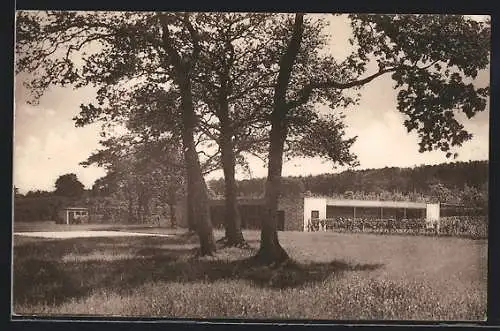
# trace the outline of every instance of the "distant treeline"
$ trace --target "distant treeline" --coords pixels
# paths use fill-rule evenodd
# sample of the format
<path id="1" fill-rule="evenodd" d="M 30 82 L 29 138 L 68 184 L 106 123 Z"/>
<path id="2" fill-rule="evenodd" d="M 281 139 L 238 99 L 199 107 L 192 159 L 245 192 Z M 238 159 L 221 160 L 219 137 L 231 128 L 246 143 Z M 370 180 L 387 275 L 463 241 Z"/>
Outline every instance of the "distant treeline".
<path id="1" fill-rule="evenodd" d="M 70 199 L 64 197 L 48 194 L 39 194 L 41 195 L 20 196 L 16 196 L 14 203 L 14 217 L 15 221 L 56 221 L 58 218 L 58 211 L 72 204 Z"/>
<path id="2" fill-rule="evenodd" d="M 471 161 L 450 163 L 431 166 L 421 166 L 413 168 L 403 168 L 393 167 L 389 168 L 346 171 L 338 174 L 326 174 L 314 176 L 283 177 L 282 195 L 299 197 L 301 194 L 324 195 L 341 198 L 395 200 L 400 201 L 436 201 L 480 209 L 479 214 L 484 215 L 488 200 L 488 161 Z M 58 210 L 69 206 L 88 207 L 92 214 L 99 215 L 109 221 L 130 221 L 128 216 L 133 215 L 137 219 L 148 219 L 152 217 L 153 211 L 158 214 L 158 208 L 153 200 L 140 218 L 139 199 L 125 200 L 111 195 L 103 197 L 92 190 L 84 190 L 81 196 L 72 198 L 60 196 L 54 192 L 40 191 L 31 191 L 24 195 L 15 192 L 14 215 L 16 221 L 56 221 Z M 261 197 L 264 193 L 265 178 L 238 181 L 239 195 L 247 197 Z M 214 196 L 224 196 L 224 184 L 223 179 L 209 181 L 209 186 Z M 476 211 L 466 210 L 462 213 L 455 210 L 448 212 L 449 207 L 442 206 L 443 215 L 476 215 Z"/>
<path id="3" fill-rule="evenodd" d="M 405 200 L 416 201 L 429 201 L 433 200 L 445 203 L 461 204 L 470 207 L 486 208 L 488 197 L 488 161 L 471 161 L 467 162 L 457 162 L 434 165 L 424 165 L 412 168 L 387 167 L 379 169 L 351 170 L 336 174 L 325 174 L 313 176 L 283 177 L 282 194 L 288 196 L 299 195 L 305 193 L 357 199 Z M 262 196 L 264 192 L 264 178 L 242 180 L 238 182 L 239 195 L 249 197 Z M 214 195 L 222 196 L 224 192 L 223 179 L 209 181 L 210 189 Z"/>

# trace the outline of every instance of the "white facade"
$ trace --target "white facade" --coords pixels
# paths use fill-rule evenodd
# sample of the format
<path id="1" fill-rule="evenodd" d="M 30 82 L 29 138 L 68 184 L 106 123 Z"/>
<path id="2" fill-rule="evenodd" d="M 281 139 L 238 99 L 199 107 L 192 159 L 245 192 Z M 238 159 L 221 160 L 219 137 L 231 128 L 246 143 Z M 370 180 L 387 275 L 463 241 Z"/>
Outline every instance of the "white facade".
<path id="1" fill-rule="evenodd" d="M 428 224 L 433 226 L 435 223 L 439 228 L 440 210 L 440 204 L 412 202 L 400 201 L 376 201 L 354 200 L 349 200 L 335 199 L 324 197 L 304 197 L 304 218 L 303 223 L 304 227 L 304 231 L 309 231 L 307 226 L 314 212 L 314 217 L 321 219 L 325 219 L 327 206 L 363 207 L 399 208 L 414 209 L 426 209 L 426 219 Z"/>
<path id="2" fill-rule="evenodd" d="M 73 220 L 79 219 L 82 217 L 88 217 L 89 214 L 87 209 L 85 208 L 67 208 L 66 211 L 66 224 L 70 224 L 72 219 Z"/>
<path id="3" fill-rule="evenodd" d="M 426 216 L 427 226 L 430 227 L 434 226 L 435 223 L 438 229 L 439 229 L 440 209 L 440 203 L 436 203 L 432 204 L 430 203 L 426 205 Z"/>
<path id="4" fill-rule="evenodd" d="M 307 231 L 307 225 L 313 211 L 318 211 L 318 216 L 321 220 L 322 219 L 326 218 L 326 210 L 327 202 L 326 204 L 327 199 L 326 198 L 318 197 L 305 197 L 304 200 L 304 220 L 303 224 L 304 228 L 304 231 Z"/>

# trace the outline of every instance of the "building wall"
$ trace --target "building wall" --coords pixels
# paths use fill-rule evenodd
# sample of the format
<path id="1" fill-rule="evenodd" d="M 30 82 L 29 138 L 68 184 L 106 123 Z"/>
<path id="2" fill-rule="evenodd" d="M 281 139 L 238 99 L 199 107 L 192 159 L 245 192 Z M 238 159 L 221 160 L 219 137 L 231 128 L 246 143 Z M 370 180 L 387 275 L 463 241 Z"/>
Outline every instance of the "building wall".
<path id="1" fill-rule="evenodd" d="M 427 203 L 426 213 L 426 217 L 427 221 L 435 221 L 439 220 L 440 216 L 440 207 L 439 203 L 431 204 L 430 202 L 428 205 Z"/>
<path id="2" fill-rule="evenodd" d="M 281 198 L 277 209 L 284 212 L 284 231 L 303 231 L 304 208 L 302 195 L 295 197 L 287 197 Z M 249 209 L 252 209 L 252 214 L 256 215 L 242 215 L 242 226 L 245 228 L 260 229 L 260 224 L 254 220 L 255 216 L 261 214 L 263 215 L 264 209 L 264 205 L 262 199 L 249 199 L 254 201 L 239 201 L 240 213 L 247 213 Z M 211 216 L 218 218 L 212 220 L 215 229 L 222 224 L 221 216 L 224 206 L 223 201 L 211 201 Z M 187 202 L 185 201 L 180 201 L 177 207 L 177 225 L 180 227 L 187 227 Z M 244 221 L 245 216 L 252 218 L 251 220 Z M 264 217 L 257 217 L 259 222 Z M 256 208 L 260 210 L 253 210 Z"/>
<path id="3" fill-rule="evenodd" d="M 428 205 L 427 203 L 426 214 L 426 218 L 427 226 L 429 227 L 436 226 L 438 231 L 439 231 L 440 210 L 440 204 L 438 203 L 429 203 Z"/>
<path id="4" fill-rule="evenodd" d="M 284 211 L 284 231 L 303 231 L 303 219 L 304 211 L 303 196 L 298 196 L 296 197 L 284 197 L 280 198 L 278 209 Z"/>
<path id="5" fill-rule="evenodd" d="M 296 197 L 284 197 L 280 199 L 278 210 L 284 211 L 284 219 L 285 217 L 284 228 L 285 231 L 307 231 L 307 222 L 311 217 L 311 211 L 316 210 L 319 212 L 319 218 L 322 219 L 326 218 L 327 198 L 321 197 L 308 197 L 298 196 Z M 180 201 L 177 207 L 177 223 L 179 227 L 187 227 L 187 217 L 186 208 L 187 204 L 185 200 L 184 201 Z M 426 218 L 429 220 L 439 220 L 439 204 L 427 204 Z M 246 203 L 240 201 L 240 205 Z"/>
<path id="6" fill-rule="evenodd" d="M 303 231 L 307 231 L 307 223 L 311 216 L 311 211 L 315 210 L 319 211 L 319 218 L 322 219 L 326 218 L 326 211 L 327 199 L 320 197 L 304 197 L 303 200 L 303 204 L 302 229 Z"/>

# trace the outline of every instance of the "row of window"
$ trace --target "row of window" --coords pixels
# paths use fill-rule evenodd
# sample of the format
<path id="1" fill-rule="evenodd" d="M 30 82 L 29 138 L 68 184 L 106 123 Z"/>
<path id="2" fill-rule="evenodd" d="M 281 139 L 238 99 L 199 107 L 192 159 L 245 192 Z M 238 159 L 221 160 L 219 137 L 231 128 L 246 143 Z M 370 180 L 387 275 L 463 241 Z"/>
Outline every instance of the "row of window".
<path id="1" fill-rule="evenodd" d="M 426 209 L 408 209 L 402 208 L 360 207 L 327 206 L 326 211 L 326 218 L 345 217 L 353 217 L 390 218 L 400 219 L 405 218 L 421 218 L 426 216 Z M 314 209 L 311 213 L 311 219 L 319 218 L 319 211 Z"/>

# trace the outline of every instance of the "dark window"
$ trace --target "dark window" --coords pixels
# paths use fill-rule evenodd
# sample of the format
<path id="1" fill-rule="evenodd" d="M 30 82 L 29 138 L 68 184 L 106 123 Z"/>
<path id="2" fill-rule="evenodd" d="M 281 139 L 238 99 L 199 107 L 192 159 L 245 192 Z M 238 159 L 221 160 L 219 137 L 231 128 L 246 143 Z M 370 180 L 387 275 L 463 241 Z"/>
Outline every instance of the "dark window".
<path id="1" fill-rule="evenodd" d="M 376 207 L 356 207 L 356 216 L 357 218 L 361 217 L 370 218 L 379 218 L 380 216 L 380 208 Z"/>
<path id="2" fill-rule="evenodd" d="M 420 209 L 408 208 L 406 211 L 406 215 L 408 219 L 423 218 L 425 218 L 426 214 L 426 210 L 424 209 Z"/>
<path id="3" fill-rule="evenodd" d="M 326 211 L 326 218 L 347 217 L 353 217 L 353 207 L 339 206 L 327 206 Z"/>
<path id="4" fill-rule="evenodd" d="M 319 217 L 319 211 L 315 210 L 312 210 L 311 213 L 311 219 L 318 219 Z"/>

